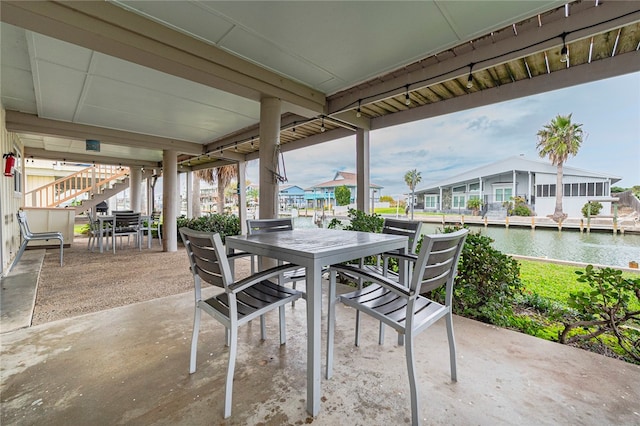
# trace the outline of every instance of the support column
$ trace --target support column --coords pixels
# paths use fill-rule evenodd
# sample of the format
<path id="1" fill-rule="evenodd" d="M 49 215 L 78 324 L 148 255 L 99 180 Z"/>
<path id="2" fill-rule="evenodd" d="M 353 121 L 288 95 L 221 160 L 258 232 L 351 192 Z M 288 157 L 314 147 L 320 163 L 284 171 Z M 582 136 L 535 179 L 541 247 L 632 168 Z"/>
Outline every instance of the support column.
<path id="1" fill-rule="evenodd" d="M 177 161 L 177 151 L 171 150 L 165 150 L 163 153 L 163 236 L 162 240 L 164 252 L 177 252 L 177 230 L 178 200 L 178 192 L 179 188 L 178 184 Z"/>
<path id="2" fill-rule="evenodd" d="M 130 208 L 135 212 L 141 212 L 141 193 L 142 173 L 140 167 L 130 167 Z"/>
<path id="3" fill-rule="evenodd" d="M 277 199 L 278 193 L 278 184 L 271 172 L 278 169 L 278 159 L 276 155 L 276 147 L 279 143 L 281 108 L 281 103 L 280 99 L 274 98 L 265 98 L 261 100 L 260 115 L 260 125 L 259 129 L 260 137 L 259 162 L 260 169 L 259 196 L 260 200 L 259 211 L 259 218 L 263 219 L 278 218 L 278 213 Z"/>
<path id="4" fill-rule="evenodd" d="M 247 234 L 248 231 L 246 222 L 247 216 L 247 212 L 246 169 L 246 161 L 240 161 L 237 165 L 238 187 L 238 206 L 239 218 L 241 230 L 241 234 Z"/>
<path id="5" fill-rule="evenodd" d="M 369 130 L 361 129 L 357 129 L 356 136 L 356 151 L 357 185 L 357 192 L 356 199 L 357 209 L 366 213 L 370 213 L 369 209 L 370 203 L 370 153 Z"/>
<path id="6" fill-rule="evenodd" d="M 187 218 L 193 218 L 193 188 L 194 172 L 189 170 L 186 174 L 186 192 L 187 214 Z M 196 194 L 196 202 L 200 203 L 200 194 Z"/>
<path id="7" fill-rule="evenodd" d="M 151 178 L 148 177 L 146 180 L 146 206 L 147 204 L 146 214 L 151 215 L 153 212 L 153 189 L 151 185 Z"/>

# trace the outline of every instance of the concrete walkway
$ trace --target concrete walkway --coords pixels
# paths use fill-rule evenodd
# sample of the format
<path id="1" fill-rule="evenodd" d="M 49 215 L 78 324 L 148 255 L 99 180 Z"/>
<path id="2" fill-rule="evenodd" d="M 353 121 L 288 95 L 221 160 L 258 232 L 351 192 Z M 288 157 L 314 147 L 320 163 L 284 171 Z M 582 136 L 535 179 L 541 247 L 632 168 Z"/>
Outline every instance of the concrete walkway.
<path id="1" fill-rule="evenodd" d="M 384 347 L 377 344 L 378 323 L 364 316 L 361 347 L 353 346 L 354 311 L 338 306 L 334 377 L 322 381 L 322 403 L 319 415 L 313 419 L 305 412 L 306 388 L 306 309 L 303 301 L 287 309 L 288 341 L 283 347 L 278 344 L 277 313 L 267 317 L 268 340 L 260 342 L 258 321 L 241 329 L 234 384 L 232 417 L 225 421 L 222 417 L 225 376 L 228 350 L 224 345 L 224 329 L 205 315 L 199 340 L 198 369 L 194 375 L 188 375 L 189 351 L 194 301 L 191 292 L 3 333 L 1 337 L 1 424 L 83 425 L 88 424 L 185 425 L 301 425 L 397 425 L 410 423 L 410 407 L 404 349 L 396 346 L 394 334 L 388 331 Z M 640 425 L 640 367 L 577 349 L 458 317 L 454 319 L 458 349 L 458 383 L 450 382 L 445 326 L 437 323 L 418 337 L 416 348 L 424 425 Z"/>
<path id="2" fill-rule="evenodd" d="M 4 333 L 18 329 L 30 326 L 36 297 L 38 279 L 46 251 L 45 249 L 38 249 L 36 250 L 26 250 L 19 262 L 7 276 L 0 279 L 1 290 L 0 291 L 0 333 Z"/>

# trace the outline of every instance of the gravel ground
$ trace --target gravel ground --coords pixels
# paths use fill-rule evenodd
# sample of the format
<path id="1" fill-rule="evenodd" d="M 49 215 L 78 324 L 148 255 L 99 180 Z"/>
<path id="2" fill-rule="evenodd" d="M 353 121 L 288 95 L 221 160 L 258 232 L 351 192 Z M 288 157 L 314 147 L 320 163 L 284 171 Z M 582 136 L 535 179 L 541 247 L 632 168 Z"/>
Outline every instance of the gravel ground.
<path id="1" fill-rule="evenodd" d="M 110 251 L 100 254 L 97 249 L 91 252 L 87 249 L 87 238 L 76 236 L 70 248 L 64 250 L 64 267 L 59 267 L 59 254 L 57 249 L 47 249 L 39 280 L 32 325 L 36 325 L 57 320 L 185 292 L 191 292 L 193 287 L 193 279 L 189 269 L 189 263 L 184 247 L 179 243 L 177 252 L 163 252 L 157 240 L 154 239 L 151 250 L 144 247 L 141 251 L 133 247 L 117 248 L 115 255 Z M 235 266 L 239 275 L 245 274 L 249 267 L 248 262 L 240 263 Z"/>

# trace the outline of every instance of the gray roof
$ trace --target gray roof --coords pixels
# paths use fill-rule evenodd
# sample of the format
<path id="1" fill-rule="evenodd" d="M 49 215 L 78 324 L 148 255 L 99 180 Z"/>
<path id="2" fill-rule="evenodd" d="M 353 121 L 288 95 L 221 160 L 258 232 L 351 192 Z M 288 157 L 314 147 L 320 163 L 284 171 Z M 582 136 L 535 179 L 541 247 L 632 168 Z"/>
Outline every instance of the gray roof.
<path id="1" fill-rule="evenodd" d="M 428 192 L 437 189 L 476 180 L 481 177 L 485 178 L 513 171 L 554 174 L 557 172 L 557 167 L 546 161 L 528 159 L 522 156 L 512 156 L 500 161 L 481 166 L 430 185 L 424 188 L 416 189 L 416 192 Z M 563 176 L 574 176 L 593 177 L 611 179 L 612 183 L 619 182 L 622 178 L 606 174 L 570 167 L 564 165 L 563 170 Z"/>

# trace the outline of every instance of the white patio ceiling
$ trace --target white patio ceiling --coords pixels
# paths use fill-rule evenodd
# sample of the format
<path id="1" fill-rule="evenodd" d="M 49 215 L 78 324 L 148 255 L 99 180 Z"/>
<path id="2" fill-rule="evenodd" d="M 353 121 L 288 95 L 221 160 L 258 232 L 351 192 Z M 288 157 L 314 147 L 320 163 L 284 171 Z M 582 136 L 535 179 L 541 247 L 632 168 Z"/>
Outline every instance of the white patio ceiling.
<path id="1" fill-rule="evenodd" d="M 7 111 L 7 128 L 23 137 L 26 156 L 61 160 L 148 165 L 160 163 L 163 149 L 176 149 L 188 164 L 199 168 L 220 164 L 217 159 L 244 160 L 258 158 L 260 99 L 269 95 L 283 100 L 281 143 L 284 151 L 352 134 L 356 126 L 373 129 L 475 106 L 638 70 L 640 4 L 633 2 L 575 2 L 566 7 L 560 1 L 476 1 L 230 2 L 198 1 L 18 2 L 1 1 L 1 103 Z M 570 51 L 571 68 L 558 61 L 563 32 Z M 86 153 L 84 139 L 102 140 L 101 153 Z M 476 87 L 467 90 L 465 84 L 472 63 Z M 409 92 L 410 106 L 403 102 Z"/>

